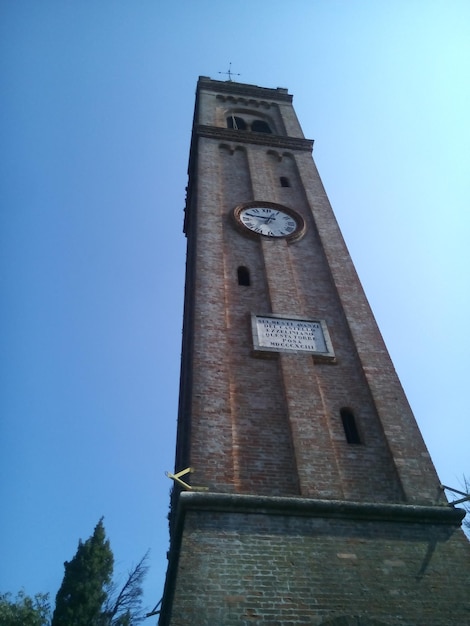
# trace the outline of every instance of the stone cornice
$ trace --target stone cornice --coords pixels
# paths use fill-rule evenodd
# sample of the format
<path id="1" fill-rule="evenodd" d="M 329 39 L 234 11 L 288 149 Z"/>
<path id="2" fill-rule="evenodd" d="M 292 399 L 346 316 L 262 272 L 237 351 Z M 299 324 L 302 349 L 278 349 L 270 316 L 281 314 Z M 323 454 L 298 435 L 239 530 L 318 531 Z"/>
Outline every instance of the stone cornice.
<path id="1" fill-rule="evenodd" d="M 263 99 L 268 99 L 276 101 L 292 102 L 292 95 L 287 93 L 287 89 L 280 88 L 274 89 L 259 87 L 255 85 L 244 84 L 232 81 L 221 81 L 213 80 L 207 77 L 199 77 L 198 86 L 198 90 L 205 89 L 212 91 L 234 95 L 240 95 L 253 97 Z"/>
<path id="2" fill-rule="evenodd" d="M 211 126 L 199 125 L 195 127 L 195 134 L 198 136 L 228 141 L 236 143 L 244 143 L 269 146 L 273 148 L 293 150 L 298 150 L 312 152 L 314 140 L 301 138 L 285 137 L 277 135 L 236 130 Z"/>
<path id="3" fill-rule="evenodd" d="M 183 517 L 186 510 L 215 511 L 231 513 L 245 513 L 288 516 L 338 518 L 349 520 L 380 521 L 459 526 L 466 512 L 461 509 L 446 506 L 427 506 L 404 504 L 367 503 L 351 501 L 323 500 L 294 497 L 278 497 L 200 492 L 181 492 L 179 500 L 179 514 Z"/>

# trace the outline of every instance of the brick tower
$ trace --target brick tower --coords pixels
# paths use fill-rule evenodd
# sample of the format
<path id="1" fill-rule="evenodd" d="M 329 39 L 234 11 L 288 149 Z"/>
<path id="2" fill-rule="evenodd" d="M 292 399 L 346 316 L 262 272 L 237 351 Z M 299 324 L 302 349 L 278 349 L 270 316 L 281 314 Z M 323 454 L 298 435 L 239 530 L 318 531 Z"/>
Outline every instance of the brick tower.
<path id="1" fill-rule="evenodd" d="M 198 82 L 190 157 L 185 226 L 188 245 L 180 398 L 174 488 L 170 518 L 171 541 L 168 570 L 159 626 L 224 626 L 297 624 L 435 626 L 470 623 L 470 548 L 460 528 L 462 512 L 447 505 L 437 476 L 358 279 L 311 156 L 313 141 L 304 138 L 287 91 L 200 78 Z"/>

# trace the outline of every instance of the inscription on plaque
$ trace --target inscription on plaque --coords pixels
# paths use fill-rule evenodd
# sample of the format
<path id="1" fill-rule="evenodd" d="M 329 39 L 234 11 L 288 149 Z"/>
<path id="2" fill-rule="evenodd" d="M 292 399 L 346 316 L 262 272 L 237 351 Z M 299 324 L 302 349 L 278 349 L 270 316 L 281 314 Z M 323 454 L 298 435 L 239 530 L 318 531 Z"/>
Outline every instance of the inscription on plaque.
<path id="1" fill-rule="evenodd" d="M 321 320 L 300 319 L 275 316 L 262 316 L 252 315 L 252 326 L 255 351 L 282 351 L 307 352 L 329 358 L 335 358 L 332 348 L 325 322 Z"/>

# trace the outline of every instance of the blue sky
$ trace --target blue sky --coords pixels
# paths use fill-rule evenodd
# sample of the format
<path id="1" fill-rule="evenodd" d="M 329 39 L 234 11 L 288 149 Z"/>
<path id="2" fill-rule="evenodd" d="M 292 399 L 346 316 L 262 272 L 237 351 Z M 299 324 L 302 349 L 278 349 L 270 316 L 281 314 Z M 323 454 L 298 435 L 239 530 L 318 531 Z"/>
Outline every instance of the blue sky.
<path id="1" fill-rule="evenodd" d="M 87 538 L 102 515 L 116 557 L 116 571 L 124 572 L 151 547 L 151 570 L 146 583 L 146 604 L 151 608 L 161 598 L 166 561 L 170 480 L 163 473 L 173 468 L 179 369 L 185 253 L 182 223 L 195 86 L 199 74 L 221 79 L 230 61 L 241 82 L 289 89 L 306 136 L 315 140 L 314 156 L 348 246 L 403 385 L 443 483 L 459 488 L 463 474 L 470 475 L 468 399 L 470 336 L 468 331 L 470 247 L 469 191 L 470 133 L 470 4 L 465 0 L 364 0 L 222 1 L 92 0 L 70 1 L 5 0 L 0 6 L 1 153 L 0 272 L 1 288 L 0 517 L 0 591 L 56 592 L 63 576 L 63 562 L 73 556 L 79 537 Z"/>

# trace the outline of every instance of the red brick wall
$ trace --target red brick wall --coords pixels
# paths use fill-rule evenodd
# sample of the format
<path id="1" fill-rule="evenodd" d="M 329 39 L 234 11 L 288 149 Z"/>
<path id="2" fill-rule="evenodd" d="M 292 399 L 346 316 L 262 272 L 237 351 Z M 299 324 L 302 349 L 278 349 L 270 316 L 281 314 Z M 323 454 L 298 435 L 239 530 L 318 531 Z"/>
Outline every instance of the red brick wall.
<path id="1" fill-rule="evenodd" d="M 344 623 L 361 625 L 382 623 L 390 625 L 439 626 L 468 623 L 470 612 L 467 571 L 470 558 L 470 545 L 455 525 L 443 525 L 434 521 L 405 521 L 396 513 L 388 513 L 388 519 L 354 519 L 354 513 L 347 517 L 301 515 L 290 512 L 279 514 L 200 510 L 190 510 L 186 515 L 178 574 L 179 583 L 174 598 L 171 625 L 176 626 L 222 624 L 226 626 L 261 624 L 280 626 L 299 624 L 319 625 L 336 617 L 350 617 L 352 621 Z M 165 610 L 162 625 L 168 617 Z"/>
<path id="2" fill-rule="evenodd" d="M 188 461 L 195 469 L 194 482 L 216 490 L 268 494 L 301 494 L 310 496 L 383 501 L 402 501 L 402 488 L 364 371 L 351 335 L 351 330 L 320 239 L 312 210 L 308 204 L 296 164 L 296 156 L 273 155 L 273 151 L 263 146 L 231 146 L 216 140 L 200 138 L 197 164 L 197 219 L 189 236 L 195 248 L 194 311 L 192 330 L 194 346 L 192 368 L 193 384 L 190 406 L 191 420 L 191 455 Z M 337 356 L 337 364 L 314 363 L 312 356 L 283 354 L 276 360 L 254 358 L 250 325 L 250 313 L 270 313 L 326 318 Z M 282 202 L 303 214 L 308 230 L 302 240 L 288 245 L 285 240 L 256 240 L 239 233 L 231 218 L 231 211 L 236 205 L 254 199 Z M 344 406 L 354 409 L 364 445 L 352 446 L 346 443 L 339 411 Z M 237 285 L 237 269 L 241 264 L 249 268 L 252 281 L 250 288 Z M 361 315 L 365 299 L 357 282 L 357 309 Z M 289 177 L 291 188 L 282 188 L 278 182 L 282 171 Z M 348 257 L 341 259 L 345 272 L 354 275 Z M 362 323 L 376 328 L 370 312 Z M 386 365 L 394 376 L 390 363 L 386 360 Z"/>

